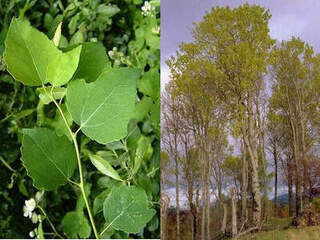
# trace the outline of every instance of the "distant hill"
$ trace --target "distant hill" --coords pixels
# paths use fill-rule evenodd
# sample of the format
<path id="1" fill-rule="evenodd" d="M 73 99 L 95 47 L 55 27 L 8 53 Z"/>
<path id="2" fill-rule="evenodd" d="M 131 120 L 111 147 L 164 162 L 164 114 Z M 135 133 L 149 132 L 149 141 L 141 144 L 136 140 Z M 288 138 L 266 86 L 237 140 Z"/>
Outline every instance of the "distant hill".
<path id="1" fill-rule="evenodd" d="M 277 202 L 280 206 L 287 205 L 288 203 L 288 197 L 289 199 L 288 195 L 289 197 L 288 193 L 283 194 L 278 196 Z M 293 202 L 295 205 L 295 194 L 293 193 L 292 199 L 293 197 Z M 272 200 L 273 201 L 275 201 L 274 197 Z"/>

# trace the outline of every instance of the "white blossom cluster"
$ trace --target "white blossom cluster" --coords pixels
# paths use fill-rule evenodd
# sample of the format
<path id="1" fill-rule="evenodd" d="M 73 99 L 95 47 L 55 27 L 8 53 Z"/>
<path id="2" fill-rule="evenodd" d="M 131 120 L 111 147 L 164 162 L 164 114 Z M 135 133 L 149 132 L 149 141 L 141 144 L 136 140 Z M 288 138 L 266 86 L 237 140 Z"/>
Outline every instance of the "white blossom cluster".
<path id="1" fill-rule="evenodd" d="M 145 1 L 144 4 L 141 9 L 142 11 L 142 15 L 145 16 L 155 16 L 155 7 L 151 5 L 149 1 Z"/>
<path id="2" fill-rule="evenodd" d="M 43 195 L 43 192 L 37 192 L 35 196 L 35 199 L 33 198 L 30 199 L 25 201 L 25 205 L 23 207 L 23 216 L 29 218 L 33 224 L 35 224 L 39 222 L 41 222 L 41 216 L 36 213 L 35 211 L 37 204 L 41 199 Z M 36 236 L 37 234 L 37 229 L 32 230 L 34 231 L 29 232 L 29 236 L 32 238 Z"/>
<path id="3" fill-rule="evenodd" d="M 126 58 L 122 52 L 118 51 L 117 47 L 113 47 L 113 49 L 109 51 L 108 52 L 109 57 L 113 60 L 116 65 L 120 65 L 121 63 L 124 64 L 129 65 L 127 66 L 131 65 L 131 63 L 128 56 Z"/>

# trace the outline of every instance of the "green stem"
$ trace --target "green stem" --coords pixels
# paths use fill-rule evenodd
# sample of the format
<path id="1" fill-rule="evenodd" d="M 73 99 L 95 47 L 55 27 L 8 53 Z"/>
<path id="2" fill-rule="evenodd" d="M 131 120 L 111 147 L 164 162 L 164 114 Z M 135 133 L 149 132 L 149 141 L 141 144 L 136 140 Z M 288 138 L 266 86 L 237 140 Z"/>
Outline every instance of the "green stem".
<path id="1" fill-rule="evenodd" d="M 41 211 L 44 215 L 49 224 L 53 230 L 56 236 L 57 235 L 59 238 L 64 239 L 64 237 L 58 233 L 52 222 L 50 220 L 48 216 L 44 210 L 41 206 L 37 206 Z"/>
<path id="2" fill-rule="evenodd" d="M 160 169 L 159 167 L 154 169 L 146 175 L 148 176 L 149 177 L 153 174 Z"/>
<path id="3" fill-rule="evenodd" d="M 86 206 L 87 210 L 91 224 L 96 238 L 99 239 L 99 235 L 96 228 L 95 223 L 92 216 L 90 208 L 85 192 L 84 187 L 84 183 L 82 169 L 81 163 L 79 150 L 78 145 L 76 138 L 76 134 L 74 134 L 70 128 L 68 123 L 61 108 L 57 102 L 52 95 L 51 93 L 50 95 L 49 95 L 59 111 L 70 134 L 71 137 L 74 144 L 75 149 L 77 158 L 79 171 L 80 182 L 81 183 L 77 185 L 80 187 Z M 44 89 L 47 94 L 48 94 L 45 88 Z"/>
<path id="4" fill-rule="evenodd" d="M 17 171 L 15 170 L 6 162 L 2 156 L 0 156 L 0 160 L 10 171 L 15 172 Z"/>

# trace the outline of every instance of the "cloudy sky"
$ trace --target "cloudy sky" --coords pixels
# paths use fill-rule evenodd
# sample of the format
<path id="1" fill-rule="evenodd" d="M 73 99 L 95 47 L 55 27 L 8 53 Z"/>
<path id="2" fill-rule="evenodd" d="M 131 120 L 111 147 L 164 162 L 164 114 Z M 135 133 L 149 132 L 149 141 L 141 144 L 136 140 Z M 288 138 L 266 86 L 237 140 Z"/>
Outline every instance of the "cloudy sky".
<path id="1" fill-rule="evenodd" d="M 215 6 L 228 6 L 235 7 L 246 2 L 253 4 L 258 4 L 270 10 L 272 17 L 270 21 L 270 33 L 272 37 L 278 40 L 287 40 L 294 36 L 298 36 L 303 40 L 312 45 L 318 53 L 320 50 L 320 0 L 251 0 L 247 1 L 239 0 L 161 0 L 161 89 L 169 79 L 169 72 L 165 62 L 166 59 L 173 55 L 178 48 L 179 44 L 183 41 L 187 42 L 192 40 L 191 37 L 192 22 L 199 22 L 205 13 Z"/>

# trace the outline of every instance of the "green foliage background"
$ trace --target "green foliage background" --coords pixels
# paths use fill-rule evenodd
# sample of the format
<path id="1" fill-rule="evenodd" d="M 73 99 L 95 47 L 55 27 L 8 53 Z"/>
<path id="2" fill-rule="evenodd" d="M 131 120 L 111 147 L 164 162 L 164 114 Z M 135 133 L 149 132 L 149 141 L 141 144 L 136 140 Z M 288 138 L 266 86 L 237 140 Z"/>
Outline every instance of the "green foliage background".
<path id="1" fill-rule="evenodd" d="M 107 53 L 114 50 L 111 54 L 110 63 L 113 67 L 124 66 L 133 66 L 144 70 L 143 76 L 138 82 L 138 90 L 135 117 L 131 120 L 129 129 L 135 129 L 125 147 L 118 143 L 105 146 L 92 142 L 82 134 L 80 143 L 83 151 L 98 152 L 113 161 L 115 167 L 127 151 L 131 157 L 147 143 L 148 147 L 141 167 L 134 177 L 133 184 L 145 190 L 152 207 L 157 210 L 157 214 L 139 234 L 129 235 L 120 231 L 108 231 L 104 237 L 121 238 L 159 238 L 159 187 L 160 175 L 159 171 L 160 163 L 159 125 L 160 111 L 159 97 L 160 87 L 159 73 L 160 65 L 160 38 L 159 34 L 160 18 L 159 8 L 160 2 L 152 1 L 155 6 L 154 14 L 147 16 L 143 16 L 141 9 L 144 0 L 43 0 L 0 0 L 0 60 L 0 232 L 0 238 L 25 238 L 35 227 L 28 218 L 23 217 L 22 208 L 25 200 L 35 196 L 36 191 L 20 160 L 20 152 L 22 129 L 38 126 L 47 127 L 52 129 L 61 128 L 61 122 L 56 116 L 56 110 L 53 104 L 45 105 L 39 103 L 38 93 L 35 88 L 26 87 L 13 79 L 6 70 L 2 55 L 4 50 L 4 42 L 11 19 L 14 16 L 29 20 L 32 26 L 45 33 L 52 38 L 59 23 L 63 21 L 62 32 L 63 36 L 59 47 L 65 47 L 78 43 L 89 41 L 98 41 L 103 43 Z M 72 211 L 81 204 L 80 192 L 66 185 L 55 191 L 46 192 L 42 204 L 58 231 L 62 232 L 62 220 L 65 214 Z M 108 191 L 116 182 L 100 174 L 91 163 L 86 153 L 82 152 L 84 176 L 87 183 L 86 189 L 92 206 L 95 198 L 102 192 Z M 100 212 L 94 216 L 99 229 L 105 221 Z M 48 225 L 44 224 L 44 232 L 51 230 Z"/>

